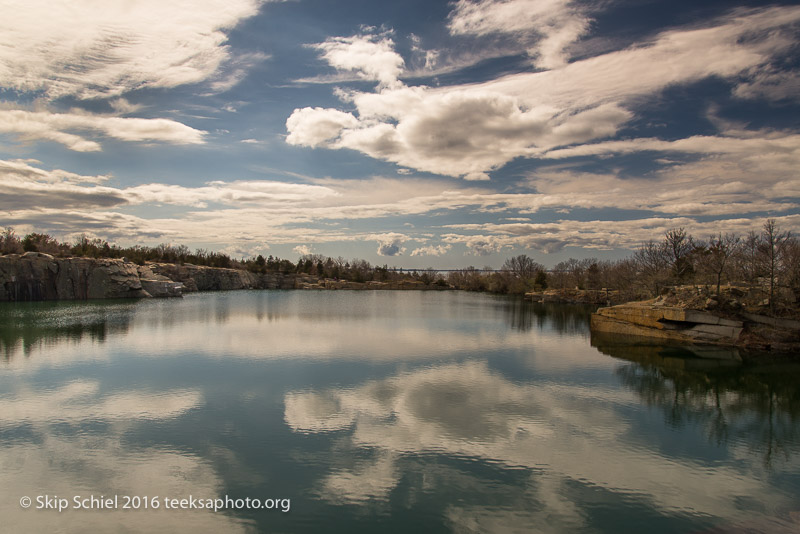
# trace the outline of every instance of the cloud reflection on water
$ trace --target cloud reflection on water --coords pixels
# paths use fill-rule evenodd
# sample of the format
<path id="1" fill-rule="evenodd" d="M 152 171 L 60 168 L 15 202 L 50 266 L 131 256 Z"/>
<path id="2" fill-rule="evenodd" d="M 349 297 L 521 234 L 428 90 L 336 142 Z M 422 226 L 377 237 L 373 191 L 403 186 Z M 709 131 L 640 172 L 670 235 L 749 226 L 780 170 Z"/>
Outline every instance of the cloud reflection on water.
<path id="1" fill-rule="evenodd" d="M 36 496 L 45 495 L 67 498 L 71 507 L 73 497 L 126 495 L 145 497 L 216 497 L 224 484 L 210 462 L 192 453 L 160 446 L 140 447 L 129 443 L 125 434 L 139 422 L 163 422 L 180 417 L 202 405 L 202 395 L 197 391 L 187 389 L 152 392 L 137 390 L 102 393 L 99 382 L 81 379 L 49 390 L 38 390 L 28 385 L 18 388 L 13 394 L 1 396 L 0 429 L 5 437 L 0 443 L 0 501 L 3 505 L 3 530 L 9 532 L 99 532 L 122 531 L 160 532 L 197 532 L 201 531 L 246 532 L 247 523 L 228 515 L 205 510 L 165 510 L 163 504 L 155 511 L 111 509 L 101 510 L 37 510 Z M 14 504 L 24 495 L 30 496 L 34 502 L 33 507 L 26 510 Z M 120 496 L 119 507 L 125 504 Z"/>
<path id="2" fill-rule="evenodd" d="M 333 502 L 385 499 L 390 492 L 386 485 L 393 475 L 395 489 L 412 464 L 419 461 L 418 469 L 426 469 L 420 457 L 433 454 L 529 470 L 530 476 L 525 485 L 534 497 L 511 510 L 455 505 L 449 509 L 458 517 L 472 519 L 456 522 L 459 528 L 473 526 L 479 530 L 515 524 L 510 518 L 517 514 L 547 518 L 539 512 L 554 507 L 562 517 L 561 529 L 582 524 L 585 511 L 576 494 L 575 485 L 611 492 L 618 498 L 635 500 L 669 515 L 696 515 L 743 520 L 749 515 L 736 504 L 745 496 L 768 513 L 793 504 L 786 495 L 774 489 L 767 478 L 744 476 L 743 471 L 757 471 L 757 458 L 740 456 L 741 465 L 727 464 L 712 467 L 679 452 L 668 453 L 652 438 L 631 436 L 634 427 L 625 414 L 640 403 L 635 393 L 574 386 L 512 382 L 478 361 L 437 366 L 403 373 L 381 380 L 368 381 L 357 387 L 287 393 L 285 397 L 285 420 L 296 432 L 347 432 L 349 444 L 354 449 L 379 451 L 373 464 L 334 468 L 321 479 L 319 493 Z M 787 460 L 791 470 L 800 468 L 796 458 Z"/>

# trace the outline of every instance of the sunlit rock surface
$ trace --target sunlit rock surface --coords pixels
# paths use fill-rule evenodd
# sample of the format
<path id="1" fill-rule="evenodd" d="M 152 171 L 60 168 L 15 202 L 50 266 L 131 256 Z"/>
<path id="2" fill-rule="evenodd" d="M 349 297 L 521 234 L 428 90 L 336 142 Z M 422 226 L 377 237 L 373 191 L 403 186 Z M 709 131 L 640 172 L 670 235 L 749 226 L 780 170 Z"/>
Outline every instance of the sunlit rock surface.
<path id="1" fill-rule="evenodd" d="M 22 255 L 13 254 L 0 257 L 0 301 L 27 301 L 115 298 L 138 298 L 151 296 L 143 287 L 135 264 L 118 259 L 56 258 L 47 254 L 29 252 Z"/>

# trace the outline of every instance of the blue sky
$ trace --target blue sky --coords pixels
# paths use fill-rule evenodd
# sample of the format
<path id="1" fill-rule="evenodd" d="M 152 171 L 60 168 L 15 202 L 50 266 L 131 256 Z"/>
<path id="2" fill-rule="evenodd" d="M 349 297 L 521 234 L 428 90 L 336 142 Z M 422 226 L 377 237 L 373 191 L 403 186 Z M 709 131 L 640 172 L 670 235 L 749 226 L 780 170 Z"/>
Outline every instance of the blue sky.
<path id="1" fill-rule="evenodd" d="M 467 0 L 436 2 L 198 0 L 115 2 L 91 0 L 0 2 L 0 225 L 14 227 L 19 234 L 39 230 L 68 240 L 84 233 L 124 245 L 173 243 L 224 251 L 236 257 L 267 254 L 294 259 L 309 252 L 406 267 L 498 266 L 509 256 L 524 253 L 549 266 L 568 257 L 616 258 L 668 229 L 681 225 L 700 238 L 721 231 L 748 232 L 771 216 L 785 229 L 800 232 L 800 148 L 799 5 L 787 2 L 619 0 Z"/>

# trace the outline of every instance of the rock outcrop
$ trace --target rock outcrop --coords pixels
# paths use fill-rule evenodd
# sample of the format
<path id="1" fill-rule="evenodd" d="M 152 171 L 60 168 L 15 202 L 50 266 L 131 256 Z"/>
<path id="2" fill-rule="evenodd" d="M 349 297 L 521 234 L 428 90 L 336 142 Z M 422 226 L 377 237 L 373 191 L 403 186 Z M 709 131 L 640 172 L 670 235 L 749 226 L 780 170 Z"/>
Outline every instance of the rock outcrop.
<path id="1" fill-rule="evenodd" d="M 58 258 L 33 251 L 20 255 L 13 254 L 0 257 L 0 301 L 25 301 L 109 298 L 138 298 L 151 296 L 143 287 L 135 264 L 116 259 Z"/>
<path id="2" fill-rule="evenodd" d="M 732 346 L 737 344 L 744 327 L 743 321 L 724 318 L 707 312 L 660 305 L 647 302 L 637 302 L 599 309 L 591 318 L 591 331 L 655 338 L 667 341 L 685 343 L 703 343 Z"/>
<path id="3" fill-rule="evenodd" d="M 295 287 L 295 275 L 276 272 L 266 273 L 255 273 L 238 269 L 209 267 L 186 264 L 148 263 L 147 267 L 155 274 L 163 276 L 173 281 L 183 283 L 186 292 L 199 291 L 251 289 L 291 289 Z"/>
<path id="4" fill-rule="evenodd" d="M 185 293 L 199 291 L 259 289 L 382 290 L 434 290 L 450 289 L 449 285 L 427 284 L 417 280 L 377 281 L 359 282 L 320 278 L 314 275 L 277 272 L 257 273 L 238 269 L 201 266 L 189 264 L 151 263 L 137 265 L 124 259 L 60 258 L 35 252 L 29 252 L 22 255 L 13 254 L 0 257 L 0 301 L 78 300 L 112 298 L 180 297 Z"/>
<path id="5" fill-rule="evenodd" d="M 609 305 L 622 303 L 632 299 L 629 296 L 618 290 L 610 290 L 606 289 L 594 290 L 570 289 L 548 289 L 541 291 L 526 292 L 523 299 L 535 302 L 547 302 L 579 304 Z"/>
<path id="6" fill-rule="evenodd" d="M 591 317 L 592 334 L 604 334 L 607 340 L 609 335 L 626 338 L 649 338 L 651 342 L 690 345 L 703 344 L 744 348 L 753 351 L 770 351 L 778 353 L 800 353 L 800 320 L 771 317 L 742 310 L 737 313 L 701 310 L 678 306 L 665 305 L 665 298 L 648 301 L 631 303 L 598 309 Z"/>

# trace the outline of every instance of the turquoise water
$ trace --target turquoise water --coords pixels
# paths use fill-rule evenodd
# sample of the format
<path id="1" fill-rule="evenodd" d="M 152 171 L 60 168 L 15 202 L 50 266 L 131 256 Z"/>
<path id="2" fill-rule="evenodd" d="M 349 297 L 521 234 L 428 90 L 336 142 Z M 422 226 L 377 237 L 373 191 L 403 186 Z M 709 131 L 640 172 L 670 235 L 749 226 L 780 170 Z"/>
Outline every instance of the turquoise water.
<path id="1" fill-rule="evenodd" d="M 195 294 L 176 300 L 5 304 L 0 307 L 0 512 L 3 532 L 583 532 L 800 532 L 800 372 L 788 364 L 743 369 L 724 360 L 696 360 L 684 351 L 662 347 L 624 346 L 612 340 L 590 339 L 587 308 L 525 303 L 518 300 L 458 292 L 245 291 Z M 244 499 L 258 499 L 261 509 L 248 508 Z M 24 496 L 32 499 L 28 509 L 19 503 Z"/>

